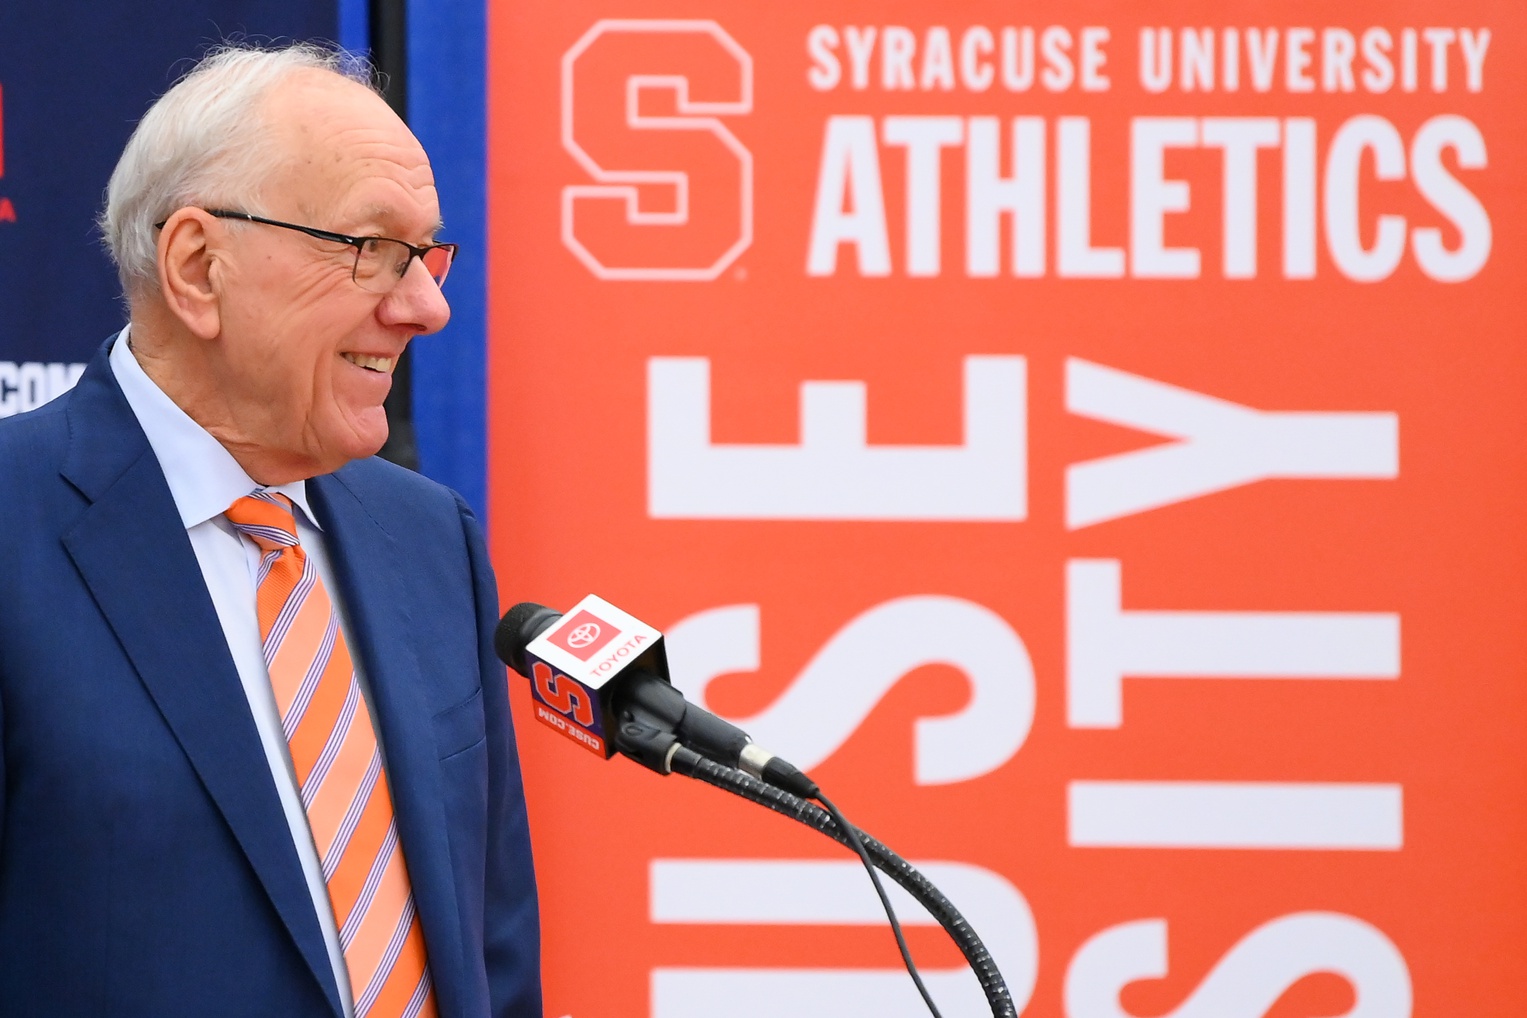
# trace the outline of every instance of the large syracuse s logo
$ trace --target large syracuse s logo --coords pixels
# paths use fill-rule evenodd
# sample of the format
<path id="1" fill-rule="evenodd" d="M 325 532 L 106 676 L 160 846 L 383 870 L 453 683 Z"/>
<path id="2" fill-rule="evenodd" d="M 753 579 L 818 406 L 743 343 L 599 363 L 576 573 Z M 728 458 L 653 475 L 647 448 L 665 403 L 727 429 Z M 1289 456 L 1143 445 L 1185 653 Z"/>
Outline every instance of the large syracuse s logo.
<path id="1" fill-rule="evenodd" d="M 752 156 L 719 118 L 752 112 L 752 59 L 715 21 L 604 19 L 592 26 L 563 56 L 561 75 L 561 133 L 563 146 L 594 182 L 567 186 L 562 191 L 561 228 L 563 243 L 597 278 L 613 280 L 712 280 L 725 271 L 752 242 Z"/>

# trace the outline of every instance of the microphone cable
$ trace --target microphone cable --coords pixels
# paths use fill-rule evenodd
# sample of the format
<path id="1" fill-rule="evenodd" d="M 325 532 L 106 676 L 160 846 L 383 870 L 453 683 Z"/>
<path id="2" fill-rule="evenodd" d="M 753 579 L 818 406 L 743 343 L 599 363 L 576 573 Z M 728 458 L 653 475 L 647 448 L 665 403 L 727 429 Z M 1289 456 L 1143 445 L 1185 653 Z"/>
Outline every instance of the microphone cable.
<path id="1" fill-rule="evenodd" d="M 849 823 L 836 806 L 818 789 L 813 797 L 824 806 L 867 871 L 887 916 L 905 966 L 930 1013 L 936 1018 L 943 1018 L 928 991 L 914 962 L 900 924 L 874 865 L 855 827 Z"/>
<path id="2" fill-rule="evenodd" d="M 848 824 L 839 812 L 820 807 L 807 799 L 760 780 L 750 774 L 716 762 L 682 745 L 676 745 L 669 757 L 672 772 L 695 779 L 741 797 L 797 821 L 851 848 L 857 843 L 861 860 L 868 854 L 875 867 L 883 871 L 919 902 L 950 936 L 970 966 L 990 1006 L 993 1018 L 1019 1018 L 1012 996 L 988 949 L 955 906 L 923 875 L 880 841 Z M 870 872 L 893 925 L 906 964 L 932 1014 L 939 1015 L 915 969 L 888 900 L 876 875 Z M 831 807 L 816 789 L 812 797 Z"/>

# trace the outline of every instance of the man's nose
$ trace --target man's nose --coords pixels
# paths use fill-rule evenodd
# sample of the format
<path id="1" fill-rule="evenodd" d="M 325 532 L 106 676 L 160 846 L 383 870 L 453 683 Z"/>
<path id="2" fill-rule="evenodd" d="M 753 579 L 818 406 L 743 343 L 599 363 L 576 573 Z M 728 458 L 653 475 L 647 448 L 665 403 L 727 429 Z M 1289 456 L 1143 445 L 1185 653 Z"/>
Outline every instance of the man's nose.
<path id="1" fill-rule="evenodd" d="M 450 308 L 441 288 L 419 258 L 413 258 L 402 277 L 377 310 L 387 324 L 407 324 L 413 326 L 420 335 L 438 332 L 449 320 Z"/>

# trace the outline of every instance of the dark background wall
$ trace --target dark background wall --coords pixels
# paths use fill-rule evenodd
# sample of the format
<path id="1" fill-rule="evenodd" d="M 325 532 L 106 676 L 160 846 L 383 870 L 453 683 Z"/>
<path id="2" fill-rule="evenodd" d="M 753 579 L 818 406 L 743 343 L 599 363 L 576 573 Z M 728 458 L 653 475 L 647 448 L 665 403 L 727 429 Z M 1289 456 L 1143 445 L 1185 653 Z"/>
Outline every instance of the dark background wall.
<path id="1" fill-rule="evenodd" d="M 116 158 L 140 115 L 207 47 L 223 39 L 339 39 L 341 10 L 336 3 L 307 0 L 161 0 L 150 7 L 137 3 L 64 0 L 48 4 L 0 3 L 0 142 L 3 146 L 3 168 L 0 172 L 0 362 L 84 362 L 124 321 L 114 270 L 100 245 L 93 221 Z"/>
<path id="2" fill-rule="evenodd" d="M 442 0 L 409 6 L 405 0 L 167 0 L 149 8 L 132 0 L 66 0 L 50 5 L 0 3 L 0 418 L 30 409 L 66 390 L 88 359 L 126 321 L 115 275 L 94 224 L 111 169 L 143 111 L 208 49 L 221 41 L 277 42 L 300 39 L 334 42 L 371 58 L 388 99 L 432 152 L 450 237 L 464 250 L 448 286 L 454 316 L 448 329 L 415 345 L 400 364 L 388 409 L 393 434 L 382 454 L 454 486 L 482 513 L 486 504 L 483 369 L 485 353 L 484 106 L 485 7 L 477 0 Z"/>

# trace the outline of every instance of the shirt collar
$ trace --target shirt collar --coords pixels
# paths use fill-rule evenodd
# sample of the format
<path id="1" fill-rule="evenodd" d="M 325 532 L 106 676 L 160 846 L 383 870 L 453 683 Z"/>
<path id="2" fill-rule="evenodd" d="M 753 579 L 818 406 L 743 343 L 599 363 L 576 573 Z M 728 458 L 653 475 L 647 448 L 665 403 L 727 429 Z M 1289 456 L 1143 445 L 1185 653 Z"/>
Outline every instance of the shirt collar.
<path id="1" fill-rule="evenodd" d="M 303 480 L 267 487 L 253 481 L 223 445 L 175 404 L 144 371 L 129 347 L 129 328 L 124 328 L 115 341 L 109 356 L 110 366 L 159 463 L 183 523 L 187 529 L 220 516 L 237 499 L 262 489 L 286 495 L 299 507 L 309 523 L 321 530 L 312 512 Z"/>

